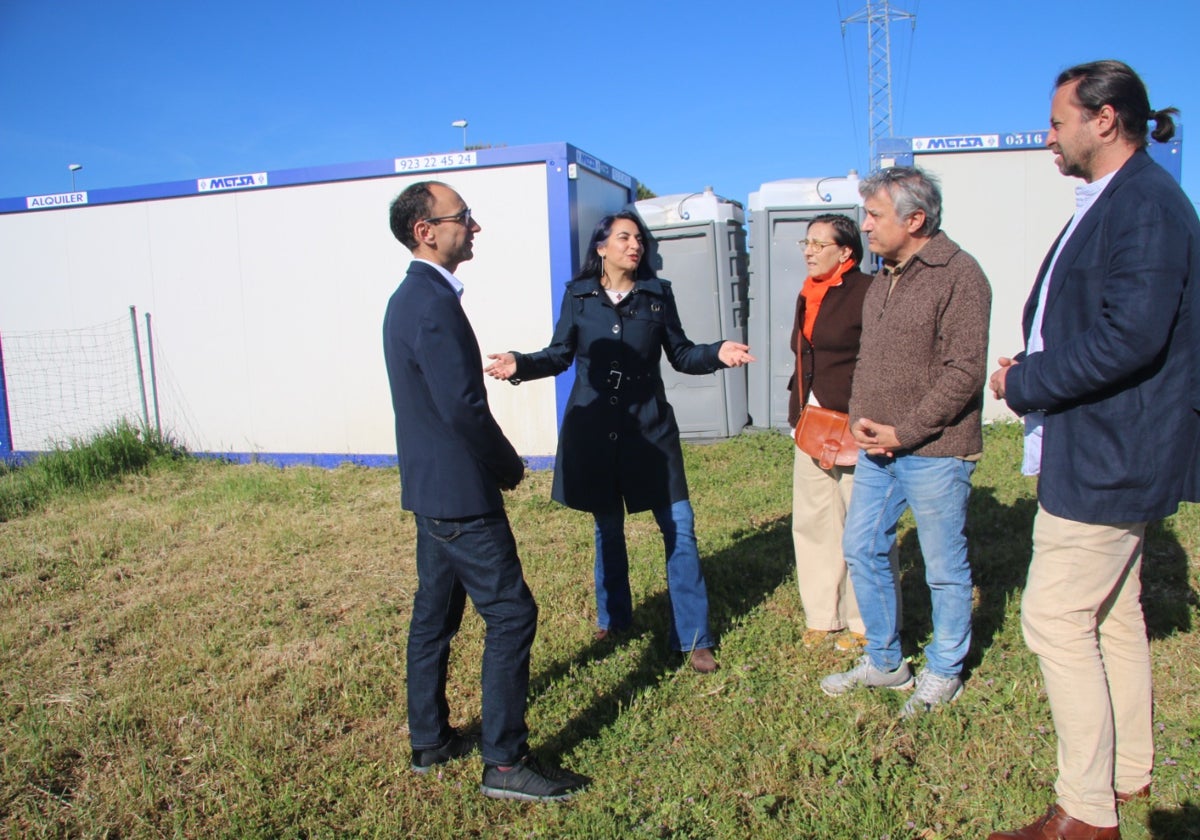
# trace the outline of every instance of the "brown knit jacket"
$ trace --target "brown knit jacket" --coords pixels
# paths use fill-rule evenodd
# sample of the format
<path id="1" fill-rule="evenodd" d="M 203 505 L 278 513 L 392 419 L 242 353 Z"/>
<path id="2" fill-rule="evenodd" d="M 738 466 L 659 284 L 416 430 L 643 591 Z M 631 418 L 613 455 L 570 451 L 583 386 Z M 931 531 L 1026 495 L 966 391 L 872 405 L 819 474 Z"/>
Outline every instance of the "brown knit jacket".
<path id="1" fill-rule="evenodd" d="M 981 413 L 986 370 L 991 288 L 977 261 L 940 231 L 909 261 L 889 295 L 890 278 L 884 271 L 876 275 L 864 301 L 861 342 L 850 402 L 850 416 L 894 426 L 904 452 L 925 456 L 975 456 L 982 451 Z"/>

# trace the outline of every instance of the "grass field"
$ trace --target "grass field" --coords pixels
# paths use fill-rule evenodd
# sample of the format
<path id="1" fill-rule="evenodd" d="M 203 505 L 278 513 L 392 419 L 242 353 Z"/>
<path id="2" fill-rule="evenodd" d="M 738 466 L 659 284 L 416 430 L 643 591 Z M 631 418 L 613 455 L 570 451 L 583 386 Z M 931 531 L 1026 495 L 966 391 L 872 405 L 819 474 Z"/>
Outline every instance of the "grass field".
<path id="1" fill-rule="evenodd" d="M 826 698 L 816 683 L 853 660 L 831 647 L 806 651 L 790 541 L 791 442 L 778 434 L 753 434 L 685 451 L 722 670 L 696 675 L 666 649 L 666 600 L 661 541 L 648 513 L 628 520 L 636 625 L 622 644 L 593 642 L 591 519 L 549 501 L 550 473 L 532 474 L 507 500 L 528 580 L 541 607 L 528 717 L 535 751 L 595 780 L 591 790 L 564 806 L 490 801 L 476 792 L 482 767 L 477 756 L 426 776 L 411 774 L 404 708 L 404 645 L 414 574 L 412 518 L 400 510 L 395 470 L 278 468 L 163 458 L 93 488 L 38 495 L 0 523 L 0 835 L 11 837 L 208 838 L 441 837 L 698 838 L 975 838 L 1029 821 L 1053 800 L 1055 738 L 1036 663 L 1021 641 L 1018 613 L 1035 507 L 1033 483 L 1017 475 L 1020 441 L 1016 426 L 990 428 L 969 511 L 972 560 L 977 588 L 967 689 L 957 704 L 909 722 L 896 720 L 904 696 L 890 692 Z M 1200 838 L 1200 507 L 1190 506 L 1150 531 L 1143 578 L 1155 673 L 1157 754 L 1153 798 L 1122 808 L 1125 838 Z M 450 668 L 455 724 L 478 730 L 481 623 L 472 613 L 464 623 Z M 931 623 L 916 538 L 907 522 L 901 536 L 906 650 L 917 656 Z M 0 493 L 21 475 L 0 475 Z"/>

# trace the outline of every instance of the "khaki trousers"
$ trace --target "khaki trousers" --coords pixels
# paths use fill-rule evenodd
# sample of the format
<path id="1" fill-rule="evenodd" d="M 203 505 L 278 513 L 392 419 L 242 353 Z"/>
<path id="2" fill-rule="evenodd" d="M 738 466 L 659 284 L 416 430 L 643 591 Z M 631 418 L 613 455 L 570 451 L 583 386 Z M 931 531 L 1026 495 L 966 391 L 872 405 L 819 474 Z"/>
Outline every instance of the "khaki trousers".
<path id="1" fill-rule="evenodd" d="M 853 485 L 854 467 L 836 467 L 826 471 L 810 456 L 796 447 L 793 477 L 793 538 L 798 586 L 809 629 L 836 631 L 847 629 L 860 634 L 866 633 L 843 556 L 842 539 L 845 519 Z"/>
<path id="2" fill-rule="evenodd" d="M 1140 603 L 1140 571 L 1145 523 L 1087 524 L 1056 517 L 1039 506 L 1033 529 L 1033 554 L 1022 602 L 1022 625 L 1027 645 L 1039 658 L 1058 740 L 1056 791 L 1059 805 L 1072 817 L 1100 827 L 1118 825 L 1114 792 L 1133 792 L 1149 783 L 1153 762 L 1151 666 L 1144 618 Z"/>

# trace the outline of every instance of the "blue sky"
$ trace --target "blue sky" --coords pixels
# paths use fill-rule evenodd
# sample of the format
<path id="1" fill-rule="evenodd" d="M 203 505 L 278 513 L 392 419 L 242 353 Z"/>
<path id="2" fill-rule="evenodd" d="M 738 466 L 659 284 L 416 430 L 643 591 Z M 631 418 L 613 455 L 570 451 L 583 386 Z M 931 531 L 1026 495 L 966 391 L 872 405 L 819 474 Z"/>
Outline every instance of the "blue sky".
<path id="1" fill-rule="evenodd" d="M 71 186 L 67 163 L 81 163 L 79 190 L 417 155 L 460 148 L 463 133 L 450 122 L 465 117 L 468 142 L 502 145 L 568 141 L 634 176 L 662 195 L 711 187 L 741 202 L 763 182 L 784 178 L 841 175 L 868 165 L 866 29 L 861 23 L 842 30 L 839 20 L 864 7 L 863 0 L 650 0 L 589 4 L 535 0 L 446 2 L 193 0 L 0 0 L 0 197 L 66 192 Z M 1041 0 L 896 0 L 895 8 L 917 13 L 916 25 L 893 24 L 893 100 L 897 137 L 1039 129 L 1046 124 L 1052 80 L 1060 69 L 1081 61 L 1111 56 L 1129 62 L 1147 82 L 1153 107 L 1177 106 L 1195 127 L 1184 143 L 1183 184 L 1195 202 L 1200 195 L 1200 63 L 1191 44 L 1200 30 L 1200 4 L 1195 1 L 1050 3 Z"/>

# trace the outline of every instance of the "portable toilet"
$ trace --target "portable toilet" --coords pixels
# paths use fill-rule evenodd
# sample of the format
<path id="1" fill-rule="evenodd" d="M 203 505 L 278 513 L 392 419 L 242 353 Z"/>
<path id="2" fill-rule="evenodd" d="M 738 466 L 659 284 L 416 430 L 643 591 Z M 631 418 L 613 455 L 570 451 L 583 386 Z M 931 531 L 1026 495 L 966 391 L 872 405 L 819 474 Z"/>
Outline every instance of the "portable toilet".
<path id="1" fill-rule="evenodd" d="M 857 172 L 851 169 L 846 177 L 787 179 L 765 183 L 749 196 L 750 264 L 750 304 L 748 324 L 749 343 L 758 361 L 748 367 L 748 407 L 751 425 L 760 428 L 788 428 L 788 386 L 795 367 L 795 357 L 789 346 L 796 301 L 808 272 L 801 240 L 805 238 L 809 219 L 827 213 L 841 213 L 861 224 L 863 215 L 859 193 Z"/>
<path id="2" fill-rule="evenodd" d="M 689 338 L 698 343 L 727 340 L 746 343 L 748 274 L 744 209 L 740 204 L 715 194 L 710 186 L 701 192 L 662 196 L 635 202 L 634 208 L 657 240 L 648 256 L 658 275 L 672 282 L 682 324 Z M 683 439 L 720 439 L 738 434 L 747 424 L 747 367 L 728 369 L 706 376 L 680 374 L 663 361 L 662 372 L 667 397 L 673 408 Z"/>

